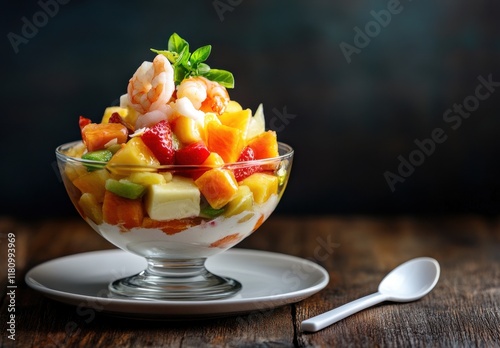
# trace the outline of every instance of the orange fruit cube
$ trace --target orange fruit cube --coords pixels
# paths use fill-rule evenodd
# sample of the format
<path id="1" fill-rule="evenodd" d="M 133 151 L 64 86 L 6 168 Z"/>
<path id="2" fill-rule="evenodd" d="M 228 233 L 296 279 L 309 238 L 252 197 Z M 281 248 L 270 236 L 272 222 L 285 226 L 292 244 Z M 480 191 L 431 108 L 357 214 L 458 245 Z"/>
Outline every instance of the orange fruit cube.
<path id="1" fill-rule="evenodd" d="M 107 223 L 113 225 L 118 225 L 123 230 L 128 230 L 132 228 L 141 226 L 144 217 L 144 213 L 141 199 L 136 199 L 134 200 L 121 197 L 109 191 L 105 192 L 102 211 L 103 215 L 103 220 Z"/>
<path id="2" fill-rule="evenodd" d="M 260 134 L 249 140 L 247 145 L 254 151 L 255 159 L 259 159 L 272 158 L 279 156 L 277 137 L 276 132 L 271 130 L 269 130 Z"/>
<path id="3" fill-rule="evenodd" d="M 227 203 L 231 201 L 238 191 L 238 184 L 234 176 L 233 172 L 227 169 L 215 168 L 207 171 L 200 176 L 195 182 L 196 185 L 199 189 L 212 208 L 217 209 L 224 207 Z"/>
<path id="4" fill-rule="evenodd" d="M 226 163 L 231 163 L 236 162 L 244 146 L 243 133 L 240 129 L 234 128 L 212 121 L 208 123 L 206 131 L 207 133 L 207 146 L 210 151 L 218 153 Z"/>
<path id="5" fill-rule="evenodd" d="M 81 132 L 83 141 L 85 144 L 89 152 L 104 149 L 106 144 L 107 144 L 115 138 L 118 144 L 125 143 L 127 140 L 128 135 L 128 131 L 126 127 L 119 123 L 110 123 L 100 124 L 90 123 L 83 128 Z"/>

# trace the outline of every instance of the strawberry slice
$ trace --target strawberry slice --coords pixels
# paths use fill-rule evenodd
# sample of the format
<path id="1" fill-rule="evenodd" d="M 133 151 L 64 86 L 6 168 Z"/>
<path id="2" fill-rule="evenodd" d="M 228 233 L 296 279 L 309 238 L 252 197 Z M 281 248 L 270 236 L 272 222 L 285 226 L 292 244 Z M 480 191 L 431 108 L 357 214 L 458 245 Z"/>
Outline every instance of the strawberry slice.
<path id="1" fill-rule="evenodd" d="M 203 142 L 196 142 L 187 146 L 176 151 L 175 158 L 175 163 L 181 165 L 198 165 L 203 163 L 207 158 L 210 154 L 210 152 Z"/>
<path id="2" fill-rule="evenodd" d="M 83 130 L 84 127 L 93 122 L 88 118 L 83 117 L 85 116 L 79 116 L 79 126 L 80 130 Z"/>
<path id="3" fill-rule="evenodd" d="M 233 169 L 235 177 L 238 182 L 259 171 L 261 166 L 255 165 L 246 165 L 244 166 L 242 165 Z M 255 159 L 255 155 L 253 150 L 250 146 L 246 146 L 241 153 L 237 161 L 237 162 L 241 162 L 250 161 Z"/>
<path id="4" fill-rule="evenodd" d="M 175 155 L 175 151 L 173 147 L 172 132 L 168 121 L 164 120 L 159 122 L 150 128 L 147 129 L 141 137 L 146 146 L 150 149 L 158 160 L 162 165 L 169 165 L 174 163 Z"/>

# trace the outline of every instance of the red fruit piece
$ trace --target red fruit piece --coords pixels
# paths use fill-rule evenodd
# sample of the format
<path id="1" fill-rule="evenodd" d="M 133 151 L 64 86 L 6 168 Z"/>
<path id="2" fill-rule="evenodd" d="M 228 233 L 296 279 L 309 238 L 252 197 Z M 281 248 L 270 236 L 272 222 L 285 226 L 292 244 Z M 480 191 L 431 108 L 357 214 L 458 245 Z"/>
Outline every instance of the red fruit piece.
<path id="1" fill-rule="evenodd" d="M 175 155 L 175 151 L 173 147 L 172 132 L 168 121 L 164 120 L 159 122 L 150 128 L 145 131 L 141 137 L 143 141 L 146 145 L 153 153 L 158 160 L 162 165 L 169 165 L 174 163 Z"/>
<path id="2" fill-rule="evenodd" d="M 210 152 L 206 146 L 201 142 L 196 142 L 178 150 L 177 151 L 175 156 L 175 160 L 176 164 L 183 165 L 198 165 L 203 163 L 207 158 L 210 154 Z"/>
<path id="3" fill-rule="evenodd" d="M 235 177 L 238 182 L 246 178 L 251 175 L 260 170 L 260 166 L 256 165 L 243 165 L 233 169 Z M 251 161 L 255 159 L 255 155 L 253 149 L 248 146 L 246 146 L 241 153 L 238 159 L 238 163 L 239 162 Z"/>
<path id="4" fill-rule="evenodd" d="M 129 133 L 134 133 L 133 127 L 132 127 L 121 117 L 119 113 L 115 112 L 113 112 L 108 121 L 108 123 L 116 123 L 124 125 L 124 126 L 128 129 Z"/>
<path id="5" fill-rule="evenodd" d="M 91 120 L 82 116 L 79 116 L 79 126 L 80 130 L 84 130 L 82 129 L 87 125 L 91 123 Z"/>

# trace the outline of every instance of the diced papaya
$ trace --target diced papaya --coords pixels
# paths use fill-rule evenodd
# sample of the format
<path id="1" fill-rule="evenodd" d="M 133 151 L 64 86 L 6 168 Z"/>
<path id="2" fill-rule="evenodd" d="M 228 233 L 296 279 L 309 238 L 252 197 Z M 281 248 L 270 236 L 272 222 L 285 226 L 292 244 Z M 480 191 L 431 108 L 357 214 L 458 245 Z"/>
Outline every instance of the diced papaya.
<path id="1" fill-rule="evenodd" d="M 220 124 L 213 121 L 208 123 L 206 131 L 207 133 L 207 146 L 210 151 L 218 153 L 226 163 L 231 163 L 236 162 L 240 154 L 244 147 L 243 133 L 241 130 Z"/>
<path id="2" fill-rule="evenodd" d="M 81 209 L 83 213 L 84 217 L 88 218 L 98 225 L 103 223 L 102 205 L 96 200 L 95 196 L 90 193 L 85 193 L 81 195 L 78 204 Z"/>
<path id="3" fill-rule="evenodd" d="M 241 184 L 249 187 L 253 194 L 254 201 L 259 204 L 266 202 L 273 194 L 277 194 L 278 190 L 278 178 L 277 176 L 264 173 L 255 173 L 241 181 Z"/>
<path id="4" fill-rule="evenodd" d="M 262 133 L 249 140 L 247 145 L 251 148 L 254 152 L 255 159 L 260 159 L 273 158 L 279 156 L 277 137 L 276 132 L 271 130 Z"/>
<path id="5" fill-rule="evenodd" d="M 161 229 L 165 234 L 171 235 L 182 232 L 187 229 L 198 225 L 204 221 L 201 217 L 195 217 L 179 219 L 167 220 L 155 220 L 145 216 L 142 227 L 146 228 Z"/>
<path id="6" fill-rule="evenodd" d="M 128 130 L 124 125 L 117 123 L 112 123 L 98 124 L 92 123 L 85 126 L 81 131 L 83 140 L 89 152 L 104 149 L 106 144 L 115 139 L 117 144 L 126 143 L 128 135 Z"/>
<path id="7" fill-rule="evenodd" d="M 236 180 L 232 171 L 226 169 L 214 168 L 203 173 L 195 182 L 196 185 L 212 208 L 217 209 L 224 207 L 227 203 L 233 199 L 238 190 L 238 185 Z"/>
<path id="8" fill-rule="evenodd" d="M 210 244 L 210 247 L 215 247 L 223 249 L 225 249 L 229 248 L 239 242 L 242 238 L 239 233 L 235 233 L 226 236 Z"/>
<path id="9" fill-rule="evenodd" d="M 107 168 L 114 173 L 126 175 L 133 171 L 131 167 L 129 170 L 118 169 L 122 165 L 139 166 L 159 166 L 160 163 L 153 153 L 144 143 L 140 137 L 134 137 L 127 142 L 125 146 L 118 150 L 107 164 Z M 144 171 L 144 168 L 139 170 Z"/>
<path id="10" fill-rule="evenodd" d="M 244 110 L 237 111 L 231 112 L 224 112 L 223 114 L 219 115 L 219 119 L 223 125 L 239 129 L 245 134 L 246 134 L 249 123 L 252 116 L 252 112 L 249 108 Z"/>
<path id="11" fill-rule="evenodd" d="M 80 176 L 73 180 L 73 184 L 83 193 L 89 193 L 93 195 L 98 202 L 103 202 L 104 198 L 105 190 L 105 181 L 111 177 L 107 170 L 103 169 L 100 170 L 92 171 Z"/>
<path id="12" fill-rule="evenodd" d="M 121 197 L 109 191 L 106 191 L 104 197 L 102 210 L 103 214 L 103 220 L 108 224 L 120 226 L 122 230 L 128 230 L 132 228 L 141 226 L 144 218 L 144 213 L 141 199 L 136 199 L 134 200 Z"/>

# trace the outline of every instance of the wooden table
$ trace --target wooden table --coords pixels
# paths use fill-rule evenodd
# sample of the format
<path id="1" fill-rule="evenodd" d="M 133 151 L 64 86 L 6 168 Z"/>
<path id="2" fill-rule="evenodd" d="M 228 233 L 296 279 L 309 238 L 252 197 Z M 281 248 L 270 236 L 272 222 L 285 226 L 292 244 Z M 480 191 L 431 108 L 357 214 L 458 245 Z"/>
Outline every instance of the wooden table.
<path id="1" fill-rule="evenodd" d="M 330 283 L 324 290 L 298 303 L 270 310 L 258 311 L 242 316 L 200 321 L 178 322 L 127 320 L 98 313 L 94 316 L 81 315 L 83 310 L 48 299 L 25 285 L 23 279 L 27 270 L 41 262 L 65 255 L 94 250 L 113 248 L 80 219 L 24 222 L 6 218 L 0 218 L 2 294 L 0 347 L 174 347 L 266 347 L 423 346 L 429 347 L 500 346 L 500 219 L 472 217 L 420 218 L 405 217 L 385 218 L 355 217 L 293 217 L 273 216 L 254 234 L 241 243 L 239 247 L 285 253 L 313 260 L 325 267 L 330 275 Z M 302 333 L 299 329 L 301 321 L 349 301 L 376 291 L 377 285 L 386 273 L 403 261 L 420 256 L 435 257 L 441 263 L 441 278 L 435 290 L 421 300 L 405 304 L 385 303 L 359 313 L 316 333 Z M 6 293 L 7 233 L 15 233 L 17 288 L 15 292 L 15 343 L 8 338 L 10 298 Z"/>

